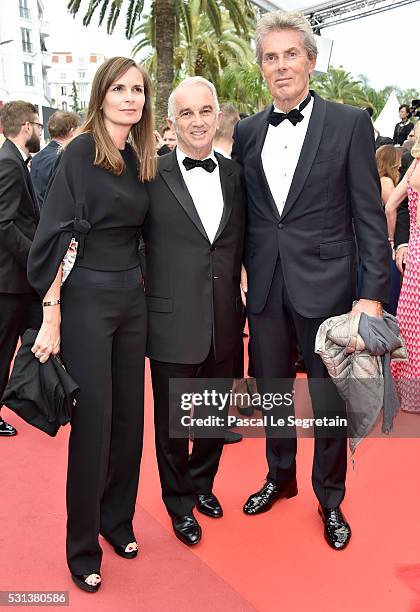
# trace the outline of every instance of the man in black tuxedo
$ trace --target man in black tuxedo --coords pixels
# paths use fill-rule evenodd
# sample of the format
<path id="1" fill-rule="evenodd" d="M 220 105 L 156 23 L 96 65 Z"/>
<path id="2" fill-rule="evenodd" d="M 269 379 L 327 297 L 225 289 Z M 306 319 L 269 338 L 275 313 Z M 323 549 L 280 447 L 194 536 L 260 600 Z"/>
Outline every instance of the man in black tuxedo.
<path id="1" fill-rule="evenodd" d="M 316 43 L 309 24 L 302 14 L 278 11 L 263 16 L 256 29 L 256 47 L 258 62 L 274 100 L 274 105 L 238 123 L 234 136 L 233 157 L 243 165 L 248 203 L 244 261 L 248 276 L 247 305 L 253 363 L 260 392 L 291 391 L 295 374 L 296 344 L 300 347 L 304 360 L 315 417 L 346 417 L 345 408 L 319 356 L 314 353 L 315 336 L 320 325 L 326 318 L 350 311 L 356 294 L 356 240 L 365 275 L 362 296 L 352 314 L 363 311 L 372 316 L 382 316 L 382 304 L 389 295 L 389 249 L 385 217 L 382 210 L 371 120 L 364 110 L 325 101 L 309 89 L 309 77 L 315 66 L 317 54 Z M 312 480 L 327 541 L 335 550 L 345 548 L 352 532 L 340 510 L 345 491 L 346 463 L 346 428 L 316 426 Z M 266 451 L 269 470 L 264 486 L 249 498 L 244 507 L 245 514 L 252 515 L 269 510 L 276 500 L 296 496 L 296 437 L 273 427 L 266 427 Z M 272 408 L 275 417 L 293 417 L 293 407 Z"/>
<path id="2" fill-rule="evenodd" d="M 0 112 L 0 119 L 6 139 L 0 151 L 0 399 L 7 383 L 11 364 L 19 337 L 27 327 L 40 326 L 42 315 L 39 300 L 27 281 L 26 274 L 27 258 L 39 217 L 39 212 L 27 165 L 31 154 L 39 151 L 42 126 L 39 121 L 37 108 L 31 104 L 23 101 L 13 101 L 4 105 Z M 17 433 L 13 427 L 3 421 L 0 416 L 0 436 L 11 436 Z"/>
<path id="3" fill-rule="evenodd" d="M 192 512 L 194 504 L 200 512 L 215 518 L 222 517 L 222 508 L 212 490 L 223 446 L 223 429 L 219 437 L 195 438 L 190 458 L 188 454 L 188 430 L 183 438 L 172 437 L 169 425 L 169 380 L 176 378 L 212 378 L 233 379 L 234 358 L 241 338 L 242 303 L 240 293 L 240 276 L 245 218 L 245 202 L 239 165 L 213 151 L 212 144 L 220 114 L 214 85 L 200 77 L 193 77 L 182 82 L 170 96 L 168 106 L 169 124 L 176 130 L 178 146 L 169 154 L 158 159 L 158 176 L 150 185 L 150 208 L 144 228 L 147 268 L 145 285 L 149 319 L 147 352 L 150 358 L 155 408 L 155 430 L 157 455 L 163 499 L 171 518 L 176 536 L 187 545 L 197 544 L 201 537 L 201 529 Z"/>
<path id="4" fill-rule="evenodd" d="M 71 112 L 57 111 L 49 118 L 47 125 L 51 140 L 34 158 L 31 163 L 31 177 L 40 210 L 43 204 L 48 184 L 53 173 L 54 167 L 57 161 L 57 157 L 61 149 L 74 137 L 76 130 L 79 125 L 79 118 L 77 114 Z"/>

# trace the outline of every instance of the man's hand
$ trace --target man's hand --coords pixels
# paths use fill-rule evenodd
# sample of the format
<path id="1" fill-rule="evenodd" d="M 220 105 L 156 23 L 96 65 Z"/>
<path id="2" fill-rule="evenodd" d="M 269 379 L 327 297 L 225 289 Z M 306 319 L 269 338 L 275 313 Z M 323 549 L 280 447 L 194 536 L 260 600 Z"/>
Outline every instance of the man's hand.
<path id="1" fill-rule="evenodd" d="M 406 259 L 408 248 L 407 246 L 401 246 L 396 252 L 395 259 L 396 265 L 401 274 L 405 273 L 404 272 L 404 267 L 406 263 Z"/>
<path id="2" fill-rule="evenodd" d="M 158 150 L 163 147 L 165 143 L 162 137 L 158 131 L 156 129 L 153 133 L 155 138 L 156 146 L 157 150 Z"/>
<path id="3" fill-rule="evenodd" d="M 381 318 L 383 315 L 383 308 L 381 302 L 365 299 L 360 299 L 355 305 L 350 313 L 350 317 L 353 317 L 363 312 L 369 316 Z"/>
<path id="4" fill-rule="evenodd" d="M 248 289 L 247 277 L 247 273 L 245 268 L 242 264 L 241 269 L 241 279 L 240 283 L 241 295 L 242 301 L 244 306 L 246 306 L 246 296 Z"/>

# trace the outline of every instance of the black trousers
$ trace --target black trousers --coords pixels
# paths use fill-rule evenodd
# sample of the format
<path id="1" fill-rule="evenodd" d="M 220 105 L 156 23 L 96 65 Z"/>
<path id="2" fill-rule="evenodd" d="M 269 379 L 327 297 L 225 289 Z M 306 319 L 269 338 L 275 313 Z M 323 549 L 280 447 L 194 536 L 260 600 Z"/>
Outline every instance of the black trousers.
<path id="1" fill-rule="evenodd" d="M 154 399 L 154 415 L 156 450 L 163 500 L 169 513 L 172 517 L 190 514 L 195 504 L 195 494 L 208 494 L 212 492 L 214 479 L 217 471 L 224 443 L 224 438 L 194 438 L 191 456 L 189 452 L 189 439 L 170 437 L 169 416 L 169 379 L 174 378 L 212 378 L 233 379 L 234 367 L 234 358 L 217 363 L 214 358 L 213 347 L 208 356 L 202 364 L 184 364 L 168 363 L 151 360 L 151 369 Z M 229 391 L 231 386 L 224 390 Z"/>
<path id="2" fill-rule="evenodd" d="M 62 288 L 62 357 L 69 371 L 81 388 L 72 417 L 67 478 L 67 560 L 71 573 L 88 574 L 99 571 L 103 554 L 97 539 L 100 532 L 116 544 L 127 544 L 135 540 L 132 524 L 137 494 L 143 433 L 144 366 L 147 313 L 143 288 L 139 269 L 120 272 L 101 272 L 75 267 Z"/>
<path id="3" fill-rule="evenodd" d="M 329 417 L 346 418 L 345 404 L 339 396 L 320 357 L 314 353 L 315 338 L 320 324 L 328 317 L 317 319 L 308 319 L 303 317 L 293 308 L 284 285 L 280 261 L 278 260 L 266 305 L 260 314 L 248 314 L 254 370 L 257 378 L 259 392 L 290 392 L 293 385 L 298 343 L 301 350 L 307 374 L 313 411 L 316 418 Z M 312 482 L 315 493 L 322 506 L 331 508 L 339 505 L 344 497 L 347 462 L 347 445 L 346 428 L 340 427 L 333 428 L 315 427 L 315 444 L 312 475 Z M 296 477 L 296 455 L 297 445 L 296 436 L 278 437 L 278 429 L 267 427 L 266 455 L 269 469 L 267 478 L 278 484 L 285 484 Z M 286 407 L 272 409 L 275 416 L 286 418 L 294 413 L 294 406 Z M 282 382 L 271 379 L 283 379 Z"/>
<path id="4" fill-rule="evenodd" d="M 16 348 L 18 340 L 27 328 L 39 329 L 42 321 L 42 312 L 41 301 L 34 293 L 28 294 L 16 294 L 0 293 L 0 399 L 8 381 L 11 364 Z"/>

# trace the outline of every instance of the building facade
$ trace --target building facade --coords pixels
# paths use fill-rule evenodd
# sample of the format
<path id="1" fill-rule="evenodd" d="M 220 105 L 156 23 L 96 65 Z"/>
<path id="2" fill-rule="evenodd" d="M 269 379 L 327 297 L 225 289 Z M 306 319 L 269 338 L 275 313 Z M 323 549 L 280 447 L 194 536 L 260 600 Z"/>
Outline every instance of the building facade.
<path id="1" fill-rule="evenodd" d="M 87 108 L 90 95 L 90 90 L 94 75 L 99 65 L 103 63 L 105 59 L 104 55 L 96 53 L 89 53 L 91 54 L 60 51 L 62 52 L 52 52 L 51 67 L 48 74 L 52 105 L 62 110 L 72 110 L 82 111 Z M 74 105 L 75 89 L 78 109 L 74 109 Z"/>
<path id="2" fill-rule="evenodd" d="M 47 38 L 49 34 L 49 25 L 44 16 L 44 0 L 1 0 L 0 5 L 0 105 L 8 101 L 19 99 L 31 102 L 38 106 L 41 119 L 43 121 L 42 107 L 50 107 L 50 94 L 47 74 L 51 64 L 51 55 L 47 50 Z"/>

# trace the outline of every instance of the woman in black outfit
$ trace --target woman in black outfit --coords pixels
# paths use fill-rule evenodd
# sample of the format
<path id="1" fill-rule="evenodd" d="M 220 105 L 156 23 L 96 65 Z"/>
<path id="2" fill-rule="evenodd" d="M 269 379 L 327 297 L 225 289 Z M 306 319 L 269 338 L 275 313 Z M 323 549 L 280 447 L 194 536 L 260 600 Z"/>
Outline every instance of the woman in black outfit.
<path id="1" fill-rule="evenodd" d="M 65 149 L 47 195 L 40 222 L 29 257 L 28 278 L 43 300 L 43 323 L 32 350 L 42 363 L 60 351 L 67 368 L 81 389 L 72 415 L 67 480 L 67 560 L 74 582 L 83 590 L 96 592 L 101 584 L 100 569 L 102 553 L 98 538 L 100 532 L 121 556 L 131 559 L 138 554 L 132 523 L 136 500 L 142 444 L 145 340 L 146 336 L 146 306 L 139 264 L 138 245 L 142 224 L 148 208 L 148 197 L 143 181 L 152 179 L 155 173 L 155 159 L 150 81 L 145 71 L 131 59 L 116 57 L 105 62 L 96 72 L 86 118 L 80 134 Z M 62 283 L 76 248 L 77 256 L 68 278 Z"/>

